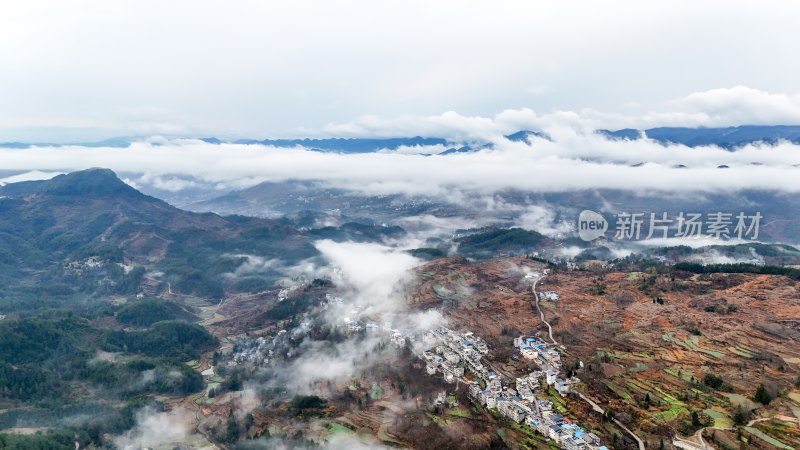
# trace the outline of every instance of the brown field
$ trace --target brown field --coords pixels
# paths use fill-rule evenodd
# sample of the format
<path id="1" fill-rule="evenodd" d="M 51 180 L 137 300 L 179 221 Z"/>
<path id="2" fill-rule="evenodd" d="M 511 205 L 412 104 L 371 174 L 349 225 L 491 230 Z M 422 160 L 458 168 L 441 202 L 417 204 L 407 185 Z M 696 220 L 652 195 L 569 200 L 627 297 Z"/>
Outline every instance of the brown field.
<path id="1" fill-rule="evenodd" d="M 737 406 L 753 409 L 752 419 L 776 417 L 800 418 L 800 389 L 794 386 L 800 374 L 800 291 L 798 283 L 783 276 L 740 274 L 716 274 L 708 276 L 681 273 L 661 275 L 640 273 L 561 271 L 546 277 L 538 290 L 554 290 L 562 296 L 559 302 L 541 302 L 547 319 L 554 323 L 555 338 L 565 346 L 565 366 L 581 360 L 586 367 L 578 372 L 588 395 L 614 410 L 619 418 L 640 432 L 657 449 L 661 437 L 692 432 L 691 413 L 696 412 L 699 419 L 720 428 L 732 427 Z M 546 331 L 531 303 L 533 296 L 523 281 L 524 270 L 540 270 L 543 265 L 523 258 L 506 258 L 471 264 L 459 258 L 433 261 L 419 269 L 421 283 L 410 301 L 419 308 L 441 307 L 451 322 L 486 337 L 498 361 L 508 361 L 505 369 L 513 371 L 518 363 L 509 359 L 513 336 Z M 777 419 L 753 425 L 767 435 L 791 447 L 800 447 L 796 424 Z M 750 400 L 760 382 L 776 397 L 766 408 Z M 719 375 L 727 385 L 721 392 L 702 383 L 707 374 Z M 744 429 L 744 439 L 750 438 L 749 448 L 776 448 Z M 716 431 L 718 437 L 736 440 L 736 432 Z M 567 407 L 578 408 L 584 406 L 568 400 Z"/>

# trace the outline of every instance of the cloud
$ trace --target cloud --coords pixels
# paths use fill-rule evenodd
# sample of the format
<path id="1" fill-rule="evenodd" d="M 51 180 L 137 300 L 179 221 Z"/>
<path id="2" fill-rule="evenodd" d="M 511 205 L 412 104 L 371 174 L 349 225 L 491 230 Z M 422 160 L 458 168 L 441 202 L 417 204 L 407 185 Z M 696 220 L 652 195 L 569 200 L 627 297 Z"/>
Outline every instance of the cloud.
<path id="1" fill-rule="evenodd" d="M 159 412 L 150 407 L 145 407 L 136 413 L 134 427 L 124 434 L 115 438 L 114 443 L 120 450 L 135 450 L 145 447 L 157 447 L 177 444 L 183 441 L 191 432 L 193 420 L 192 415 L 188 410 L 178 408 L 164 412 Z"/>
<path id="2" fill-rule="evenodd" d="M 380 244 L 343 242 L 323 240 L 314 243 L 329 266 L 328 271 L 337 288 L 336 294 L 344 300 L 342 305 L 333 303 L 315 316 L 327 324 L 342 329 L 347 319 L 378 323 L 382 328 L 387 322 L 394 328 L 413 332 L 427 330 L 443 323 L 444 319 L 438 311 L 412 311 L 406 301 L 407 297 L 404 288 L 413 278 L 412 268 L 421 262 L 398 248 Z M 391 356 L 385 352 L 384 346 L 388 337 L 384 332 L 368 332 L 364 335 L 353 335 L 340 342 L 304 340 L 296 351 L 297 356 L 289 361 L 287 366 L 274 368 L 274 374 L 280 382 L 296 392 L 309 393 L 318 393 L 320 381 L 347 378 L 367 369 Z"/>
<path id="3" fill-rule="evenodd" d="M 245 442 L 239 445 L 246 450 L 378 450 L 391 449 L 396 447 L 389 447 L 366 435 L 355 435 L 348 433 L 338 433 L 330 436 L 326 441 L 310 447 L 299 445 L 293 442 L 285 441 L 278 438 L 271 438 Z"/>
<path id="4" fill-rule="evenodd" d="M 394 149 L 382 149 L 378 152 L 385 153 L 412 154 L 432 155 L 441 153 L 451 148 L 445 145 L 438 144 L 440 145 L 426 145 L 404 146 L 400 146 Z"/>
<path id="5" fill-rule="evenodd" d="M 519 110 L 510 109 L 502 111 L 493 117 L 473 116 L 465 116 L 451 110 L 440 115 L 422 116 L 406 115 L 391 119 L 387 119 L 376 116 L 363 116 L 351 122 L 329 124 L 322 129 L 322 133 L 330 135 L 345 136 L 380 136 L 385 137 L 422 136 L 431 136 L 442 137 L 461 142 L 478 141 L 482 142 L 495 140 L 506 134 L 533 127 L 540 122 L 535 112 L 527 107 Z"/>
<path id="6" fill-rule="evenodd" d="M 749 257 L 741 256 L 728 256 L 723 254 L 716 250 L 707 250 L 702 253 L 690 256 L 686 260 L 697 262 L 704 264 L 738 264 L 736 263 L 764 264 L 764 258 L 756 252 L 756 250 L 751 248 L 750 251 L 751 255 Z"/>
<path id="7" fill-rule="evenodd" d="M 572 110 L 554 109 L 541 114 L 530 108 L 507 109 L 493 116 L 467 116 L 451 111 L 438 115 L 421 116 L 409 115 L 387 118 L 371 115 L 363 116 L 349 122 L 328 124 L 320 130 L 306 129 L 307 133 L 355 137 L 359 136 L 398 137 L 419 135 L 443 137 L 460 142 L 495 142 L 502 136 L 521 130 L 540 129 L 558 137 L 578 130 L 589 134 L 596 129 L 636 128 L 640 129 L 669 126 L 690 127 L 722 127 L 744 125 L 791 125 L 800 123 L 800 94 L 774 93 L 746 86 L 740 85 L 728 88 L 719 88 L 694 92 L 688 95 L 673 98 L 647 112 L 640 114 L 626 114 L 622 112 L 583 108 Z M 405 150 L 409 153 L 423 153 L 410 150 Z"/>
<path id="8" fill-rule="evenodd" d="M 36 170 L 31 171 L 8 176 L 4 178 L 0 178 L 0 186 L 10 183 L 15 183 L 19 182 L 30 181 L 47 180 L 52 178 L 63 173 L 64 172 L 47 172 Z"/>
<path id="9" fill-rule="evenodd" d="M 492 119 L 448 114 L 431 120 L 435 126 L 445 122 L 452 135 L 468 139 L 490 139 L 495 147 L 474 152 L 448 155 L 410 154 L 406 151 L 357 154 L 322 153 L 302 148 L 276 148 L 271 146 L 228 144 L 214 145 L 191 139 L 152 139 L 134 143 L 128 148 L 83 147 L 79 146 L 0 149 L 0 166 L 9 171 L 27 172 L 37 177 L 92 167 L 108 167 L 124 175 L 129 183 L 142 189 L 183 191 L 243 189 L 265 181 L 307 180 L 368 195 L 399 194 L 445 200 L 461 205 L 468 204 L 496 211 L 516 206 L 503 203 L 492 194 L 507 190 L 542 193 L 594 189 L 616 189 L 636 191 L 664 191 L 679 195 L 691 192 L 734 192 L 751 189 L 799 191 L 800 146 L 785 142 L 774 145 L 747 145 L 732 152 L 712 146 L 691 148 L 681 145 L 665 145 L 648 139 L 632 141 L 607 139 L 593 132 L 594 127 L 585 125 L 581 116 L 567 113 L 539 116 L 527 110 L 501 112 Z M 552 140 L 534 138 L 531 142 L 511 142 L 501 137 L 505 131 L 522 128 L 527 120 L 534 121 L 551 136 Z M 413 119 L 409 125 L 401 123 L 394 129 L 403 133 L 425 125 Z M 380 121 L 376 130 L 394 126 Z"/>
<path id="10" fill-rule="evenodd" d="M 555 212 L 543 206 L 535 205 L 531 205 L 518 219 L 518 224 L 523 228 L 534 230 L 549 237 L 561 238 L 572 233 L 575 227 L 573 221 L 557 221 Z"/>
<path id="11" fill-rule="evenodd" d="M 740 85 L 730 88 L 720 88 L 697 92 L 681 98 L 675 99 L 667 103 L 668 111 L 662 112 L 651 112 L 645 116 L 643 122 L 656 126 L 704 126 L 709 127 L 732 126 L 746 124 L 750 125 L 793 124 L 800 124 L 800 95 L 776 94 Z"/>
<path id="12" fill-rule="evenodd" d="M 400 250 L 379 244 L 346 242 L 340 243 L 329 240 L 315 241 L 315 246 L 329 263 L 340 270 L 342 281 L 351 293 L 347 307 L 363 307 L 365 314 L 382 314 L 400 311 L 405 308 L 404 298 L 398 294 L 401 282 L 410 280 L 412 275 L 410 270 L 421 261 Z"/>
<path id="13" fill-rule="evenodd" d="M 316 382 L 324 380 L 335 380 L 349 377 L 373 365 L 383 357 L 380 346 L 382 339 L 374 334 L 362 339 L 351 338 L 339 343 L 332 344 L 325 342 L 319 342 L 305 343 L 299 350 L 300 356 L 291 362 L 290 366 L 285 369 L 285 373 L 289 375 L 286 381 L 286 387 L 296 392 L 309 393 L 315 392 L 313 387 Z M 342 322 L 335 325 L 343 326 Z"/>
<path id="14" fill-rule="evenodd" d="M 242 263 L 236 268 L 233 274 L 237 276 L 243 276 L 264 273 L 280 268 L 281 266 L 280 260 L 276 259 L 269 259 L 255 255 L 241 254 L 237 254 L 235 255 L 225 255 L 234 258 L 243 259 Z"/>

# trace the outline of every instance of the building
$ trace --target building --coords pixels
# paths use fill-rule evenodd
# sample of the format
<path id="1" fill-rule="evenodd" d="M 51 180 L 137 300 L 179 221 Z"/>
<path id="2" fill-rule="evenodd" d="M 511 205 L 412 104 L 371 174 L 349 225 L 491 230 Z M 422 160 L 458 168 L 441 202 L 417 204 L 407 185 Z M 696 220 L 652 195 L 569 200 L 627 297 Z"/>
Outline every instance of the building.
<path id="1" fill-rule="evenodd" d="M 593 433 L 588 433 L 583 436 L 583 440 L 588 444 L 592 446 L 600 446 L 601 442 L 599 437 Z"/>
<path id="2" fill-rule="evenodd" d="M 558 301 L 560 297 L 559 296 L 558 294 L 552 291 L 545 291 L 543 292 L 539 292 L 539 299 L 541 300 Z"/>
<path id="3" fill-rule="evenodd" d="M 551 386 L 555 384 L 557 379 L 558 374 L 559 373 L 553 370 L 549 370 L 545 372 L 546 378 L 546 383 Z"/>
<path id="4" fill-rule="evenodd" d="M 550 427 L 549 425 L 547 436 L 558 444 L 560 444 L 561 440 L 561 435 L 562 431 L 560 427 L 557 425 L 551 425 Z"/>
<path id="5" fill-rule="evenodd" d="M 458 354 L 452 351 L 448 350 L 446 350 L 443 355 L 445 359 L 449 362 L 453 364 L 457 364 L 460 362 L 460 358 Z"/>
<path id="6" fill-rule="evenodd" d="M 570 385 L 565 382 L 564 380 L 560 378 L 556 380 L 555 384 L 555 388 L 558 393 L 563 397 L 567 395 L 570 391 Z"/>
<path id="7" fill-rule="evenodd" d="M 472 398 L 479 399 L 481 394 L 481 389 L 479 383 L 475 382 L 472 382 L 469 387 L 469 394 Z"/>
<path id="8" fill-rule="evenodd" d="M 429 363 L 427 364 L 426 365 L 426 371 L 428 375 L 435 375 L 437 371 L 435 364 Z"/>

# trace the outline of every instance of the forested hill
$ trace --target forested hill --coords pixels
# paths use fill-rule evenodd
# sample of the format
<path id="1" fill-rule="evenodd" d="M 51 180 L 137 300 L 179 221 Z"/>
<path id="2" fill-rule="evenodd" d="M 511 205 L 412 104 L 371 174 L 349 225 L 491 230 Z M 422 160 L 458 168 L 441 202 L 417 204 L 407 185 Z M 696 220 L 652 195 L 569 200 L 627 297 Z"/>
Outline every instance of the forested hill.
<path id="1" fill-rule="evenodd" d="M 288 265 L 318 254 L 312 243 L 321 235 L 315 230 L 301 230 L 291 221 L 247 218 L 239 216 L 224 217 L 211 213 L 196 213 L 180 210 L 161 200 L 144 195 L 122 181 L 109 169 L 92 169 L 58 176 L 50 180 L 10 184 L 0 187 L 0 314 L 31 307 L 30 297 L 41 298 L 36 308 L 51 304 L 63 304 L 63 299 L 76 294 L 136 294 L 145 276 L 165 289 L 169 282 L 174 292 L 210 298 L 221 298 L 227 290 L 256 289 L 271 285 L 279 274 L 266 272 L 257 275 L 256 279 L 239 279 L 240 286 L 223 276 L 231 273 L 250 256 L 281 260 Z M 324 238 L 345 239 L 354 233 L 348 227 L 325 230 Z M 383 230 L 376 226 L 375 233 L 358 233 L 363 237 L 379 239 Z"/>

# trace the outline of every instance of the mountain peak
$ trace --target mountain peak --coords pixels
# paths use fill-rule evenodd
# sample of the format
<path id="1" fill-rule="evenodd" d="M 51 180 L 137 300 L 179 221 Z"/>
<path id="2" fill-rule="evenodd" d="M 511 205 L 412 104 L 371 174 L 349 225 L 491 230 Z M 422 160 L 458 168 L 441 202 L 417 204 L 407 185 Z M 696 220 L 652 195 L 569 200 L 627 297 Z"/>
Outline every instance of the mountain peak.
<path id="1" fill-rule="evenodd" d="M 104 197 L 125 195 L 130 196 L 142 196 L 144 195 L 118 178 L 116 174 L 112 170 L 103 168 L 92 168 L 85 170 L 79 171 L 57 176 L 41 185 L 41 191 L 53 195 L 75 195 L 99 197 Z"/>
<path id="2" fill-rule="evenodd" d="M 541 131 L 535 130 L 521 130 L 514 133 L 505 136 L 505 138 L 513 142 L 525 142 L 530 144 L 531 138 L 539 138 L 549 140 L 551 140 L 550 136 L 545 133 Z"/>

